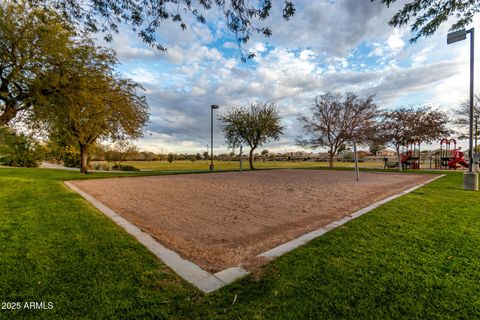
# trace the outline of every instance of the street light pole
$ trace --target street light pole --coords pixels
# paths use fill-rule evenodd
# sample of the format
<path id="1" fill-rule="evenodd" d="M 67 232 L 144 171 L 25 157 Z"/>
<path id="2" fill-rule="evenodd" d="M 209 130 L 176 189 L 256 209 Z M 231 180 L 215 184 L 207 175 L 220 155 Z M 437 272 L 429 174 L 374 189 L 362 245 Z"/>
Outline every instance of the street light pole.
<path id="1" fill-rule="evenodd" d="M 357 152 L 356 139 L 353 140 L 354 157 L 355 173 L 356 181 L 359 181 L 359 174 L 358 159 Z"/>
<path id="2" fill-rule="evenodd" d="M 475 139 L 474 150 L 476 154 L 477 152 L 477 148 L 478 144 L 477 146 L 478 134 L 478 121 L 479 115 L 477 115 L 479 114 L 475 115 L 475 134 L 474 132 Z"/>
<path id="3" fill-rule="evenodd" d="M 211 146 L 211 156 L 210 171 L 212 172 L 214 171 L 213 154 L 213 111 L 214 109 L 218 109 L 220 107 L 217 105 L 211 105 Z"/>
<path id="4" fill-rule="evenodd" d="M 474 137 L 475 141 L 474 146 L 474 160 L 478 160 L 477 156 L 476 158 L 478 143 L 477 145 L 478 135 L 478 120 L 479 116 L 478 113 L 477 113 L 474 118 L 475 118 L 475 124 Z M 478 172 L 478 165 L 479 164 L 475 163 L 474 172 Z"/>
<path id="5" fill-rule="evenodd" d="M 470 93 L 469 116 L 469 166 L 468 171 L 464 175 L 464 190 L 478 190 L 478 174 L 473 171 L 473 120 L 474 93 L 474 28 L 467 30 L 464 29 L 452 32 L 447 35 L 447 44 L 451 44 L 460 41 L 465 40 L 467 34 L 470 34 Z"/>
<path id="6" fill-rule="evenodd" d="M 469 119 L 469 173 L 473 173 L 473 135 L 474 101 L 474 28 L 470 28 L 472 29 L 466 31 L 466 33 L 470 33 L 470 98 Z"/>
<path id="7" fill-rule="evenodd" d="M 239 152 L 240 160 L 240 164 L 239 168 L 240 170 L 240 174 L 242 171 L 242 164 L 243 150 L 243 146 L 240 146 L 240 154 Z"/>

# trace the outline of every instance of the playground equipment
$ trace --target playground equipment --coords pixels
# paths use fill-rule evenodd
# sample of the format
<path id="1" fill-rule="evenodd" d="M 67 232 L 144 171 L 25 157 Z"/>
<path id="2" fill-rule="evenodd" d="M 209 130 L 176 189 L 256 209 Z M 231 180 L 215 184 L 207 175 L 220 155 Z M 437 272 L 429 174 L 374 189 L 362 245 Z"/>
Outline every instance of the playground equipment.
<path id="1" fill-rule="evenodd" d="M 457 143 L 455 139 L 447 139 L 445 138 L 440 141 L 440 150 L 435 155 L 435 168 L 438 169 L 448 169 L 449 167 L 448 165 L 449 161 L 453 160 L 451 152 L 453 150 L 457 150 L 456 145 Z"/>
<path id="2" fill-rule="evenodd" d="M 405 152 L 403 153 L 401 161 L 403 168 L 408 169 L 420 169 L 420 142 L 410 142 L 405 148 Z"/>
<path id="3" fill-rule="evenodd" d="M 464 153 L 461 150 L 461 148 L 457 148 L 457 143 L 455 139 L 447 139 L 445 138 L 440 141 L 440 150 L 435 155 L 435 169 L 456 169 L 462 166 L 468 169 L 468 162 L 465 161 Z"/>
<path id="4" fill-rule="evenodd" d="M 465 161 L 464 157 L 464 153 L 459 149 L 455 149 L 451 151 L 452 158 L 453 159 L 448 162 L 448 167 L 455 170 L 460 166 L 457 166 L 457 164 L 466 168 L 470 167 L 469 166 L 469 164 Z"/>
<path id="5" fill-rule="evenodd" d="M 402 154 L 400 161 L 403 169 L 420 169 L 420 142 L 411 142 L 404 146 Z M 398 168 L 398 162 L 388 162 L 388 158 L 384 158 L 384 169 L 389 168 Z"/>

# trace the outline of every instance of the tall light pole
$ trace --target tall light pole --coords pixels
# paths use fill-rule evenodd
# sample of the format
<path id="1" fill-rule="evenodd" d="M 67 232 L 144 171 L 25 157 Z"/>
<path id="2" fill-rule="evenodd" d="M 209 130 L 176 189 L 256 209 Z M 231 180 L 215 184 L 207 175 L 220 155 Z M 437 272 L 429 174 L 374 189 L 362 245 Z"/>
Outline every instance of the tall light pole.
<path id="1" fill-rule="evenodd" d="M 467 34 L 470 34 L 470 91 L 469 126 L 469 165 L 468 172 L 464 174 L 464 189 L 469 190 L 478 190 L 478 174 L 473 171 L 473 124 L 474 118 L 473 114 L 474 108 L 474 28 L 467 30 L 464 29 L 449 33 L 447 36 L 447 44 L 451 44 L 456 42 L 461 41 L 466 39 Z"/>
<path id="2" fill-rule="evenodd" d="M 474 115 L 475 120 L 475 124 L 474 137 L 475 141 L 474 146 L 474 160 L 477 161 L 475 164 L 474 168 L 474 172 L 478 172 L 479 170 L 478 163 L 477 149 L 478 145 L 478 120 L 479 116 L 478 113 Z"/>
<path id="3" fill-rule="evenodd" d="M 477 147 L 478 131 L 478 120 L 479 116 L 478 114 L 474 116 L 475 120 L 475 139 L 474 150 L 476 154 L 477 152 Z"/>
<path id="4" fill-rule="evenodd" d="M 240 164 L 239 168 L 240 174 L 242 171 L 242 164 L 243 150 L 243 146 L 240 146 L 240 151 L 239 155 L 240 157 L 240 161 L 239 165 Z"/>
<path id="5" fill-rule="evenodd" d="M 355 173 L 356 181 L 359 181 L 359 172 L 358 161 L 357 150 L 356 139 L 353 140 L 354 161 Z"/>
<path id="6" fill-rule="evenodd" d="M 214 109 L 218 109 L 220 107 L 217 105 L 211 105 L 211 156 L 210 171 L 214 171 L 213 154 L 213 118 L 213 113 Z"/>

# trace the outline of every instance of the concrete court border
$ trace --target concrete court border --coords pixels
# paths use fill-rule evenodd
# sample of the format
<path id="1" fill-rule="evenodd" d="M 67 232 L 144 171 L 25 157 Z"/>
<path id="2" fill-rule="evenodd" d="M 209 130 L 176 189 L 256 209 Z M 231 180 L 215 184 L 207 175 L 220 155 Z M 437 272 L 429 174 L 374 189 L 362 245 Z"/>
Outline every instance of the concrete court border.
<path id="1" fill-rule="evenodd" d="M 209 293 L 219 289 L 249 274 L 250 273 L 240 266 L 236 267 L 232 267 L 213 274 L 209 273 L 196 264 L 183 258 L 176 252 L 165 247 L 147 233 L 143 231 L 87 193 L 81 190 L 70 182 L 65 180 L 65 185 L 80 195 L 104 214 L 134 237 L 161 260 L 176 273 L 185 280 L 192 284 L 205 293 Z M 339 220 L 333 222 L 262 253 L 256 256 L 271 260 L 293 250 L 330 231 L 377 208 L 382 205 L 411 192 L 432 182 L 446 175 L 442 174 L 413 187 L 374 203 L 351 214 Z"/>

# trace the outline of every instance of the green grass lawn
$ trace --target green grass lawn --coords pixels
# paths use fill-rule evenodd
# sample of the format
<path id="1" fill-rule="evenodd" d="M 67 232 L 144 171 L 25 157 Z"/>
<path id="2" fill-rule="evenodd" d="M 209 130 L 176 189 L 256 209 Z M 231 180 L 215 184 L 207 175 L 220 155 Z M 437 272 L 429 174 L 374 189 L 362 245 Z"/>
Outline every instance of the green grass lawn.
<path id="1" fill-rule="evenodd" d="M 1 169 L 0 174 L 0 302 L 52 301 L 55 307 L 51 310 L 0 310 L 0 319 L 30 318 L 57 319 L 392 319 L 480 319 L 480 194 L 462 190 L 462 175 L 452 172 L 445 177 L 379 208 L 345 225 L 278 259 L 264 268 L 261 273 L 248 277 L 206 296 L 178 277 L 135 240 L 76 194 L 65 187 L 61 181 L 82 178 L 111 177 L 111 173 L 82 176 L 75 172 L 39 169 Z"/>
<path id="2" fill-rule="evenodd" d="M 185 160 L 170 162 L 164 161 L 130 161 L 122 162 L 122 165 L 131 165 L 141 169 L 170 171 L 187 170 L 201 170 L 205 171 L 209 169 L 210 162 L 203 160 L 193 162 Z M 255 168 L 261 169 L 272 168 L 309 168 L 328 167 L 328 162 L 291 161 L 259 161 L 254 163 Z M 239 161 L 215 161 L 214 164 L 216 170 L 239 170 Z M 383 168 L 383 162 L 359 162 L 359 168 Z M 334 167 L 345 167 L 354 168 L 354 162 L 335 162 Z M 243 161 L 243 169 L 248 170 L 249 166 L 248 161 Z"/>

